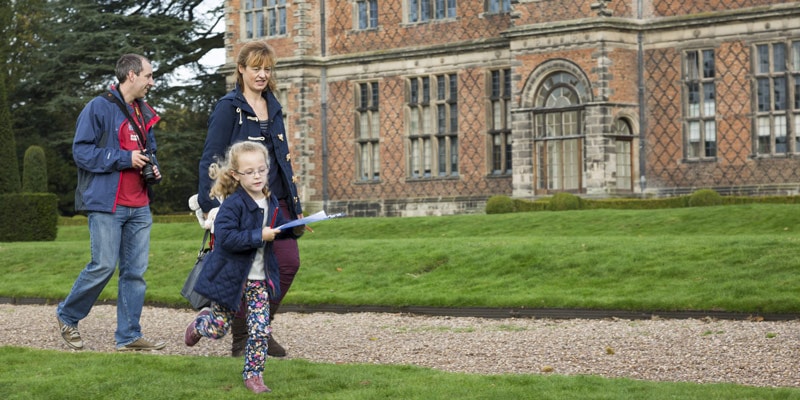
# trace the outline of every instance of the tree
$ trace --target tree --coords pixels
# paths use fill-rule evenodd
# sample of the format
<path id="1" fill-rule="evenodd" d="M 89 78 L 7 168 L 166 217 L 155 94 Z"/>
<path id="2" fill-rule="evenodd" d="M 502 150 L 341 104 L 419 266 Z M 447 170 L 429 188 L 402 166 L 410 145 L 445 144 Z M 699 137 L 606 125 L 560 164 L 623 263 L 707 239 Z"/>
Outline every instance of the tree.
<path id="1" fill-rule="evenodd" d="M 19 165 L 17 156 L 13 130 L 11 116 L 7 101 L 6 80 L 5 73 L 0 74 L 0 194 L 9 193 L 16 193 L 20 191 L 20 186 Z"/>

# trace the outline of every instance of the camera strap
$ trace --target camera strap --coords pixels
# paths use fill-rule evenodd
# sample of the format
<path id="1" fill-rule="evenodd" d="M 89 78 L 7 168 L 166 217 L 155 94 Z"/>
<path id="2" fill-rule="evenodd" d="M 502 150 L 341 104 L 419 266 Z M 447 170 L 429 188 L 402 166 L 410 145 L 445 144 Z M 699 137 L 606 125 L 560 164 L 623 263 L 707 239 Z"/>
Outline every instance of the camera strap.
<path id="1" fill-rule="evenodd" d="M 140 129 L 139 125 L 136 122 L 131 115 L 126 105 L 116 96 L 110 91 L 106 93 L 106 98 L 112 101 L 117 104 L 128 120 L 133 126 L 138 138 L 137 144 L 140 150 L 144 151 L 144 136 Z"/>

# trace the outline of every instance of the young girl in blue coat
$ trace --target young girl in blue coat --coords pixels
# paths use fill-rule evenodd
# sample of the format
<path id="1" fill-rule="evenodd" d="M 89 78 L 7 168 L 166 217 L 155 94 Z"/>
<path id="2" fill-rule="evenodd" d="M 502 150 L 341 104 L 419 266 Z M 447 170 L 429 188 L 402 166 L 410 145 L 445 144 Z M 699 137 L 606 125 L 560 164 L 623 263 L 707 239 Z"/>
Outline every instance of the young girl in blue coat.
<path id="1" fill-rule="evenodd" d="M 185 345 L 194 346 L 203 337 L 218 339 L 226 334 L 243 298 L 247 311 L 248 339 L 245 348 L 245 360 L 243 374 L 245 386 L 255 393 L 270 392 L 269 388 L 263 383 L 264 366 L 267 355 L 267 343 L 271 333 L 270 323 L 269 300 L 280 296 L 279 272 L 278 265 L 273 249 L 273 242 L 277 237 L 294 236 L 291 229 L 285 233 L 273 228 L 289 221 L 278 210 L 278 201 L 270 192 L 267 185 L 269 168 L 267 148 L 259 143 L 246 141 L 231 146 L 225 159 L 211 165 L 209 173 L 215 181 L 211 191 L 211 196 L 220 200 L 224 199 L 214 222 L 215 244 L 197 281 L 195 290 L 212 300 L 212 307 L 203 309 L 187 327 L 185 334 Z"/>

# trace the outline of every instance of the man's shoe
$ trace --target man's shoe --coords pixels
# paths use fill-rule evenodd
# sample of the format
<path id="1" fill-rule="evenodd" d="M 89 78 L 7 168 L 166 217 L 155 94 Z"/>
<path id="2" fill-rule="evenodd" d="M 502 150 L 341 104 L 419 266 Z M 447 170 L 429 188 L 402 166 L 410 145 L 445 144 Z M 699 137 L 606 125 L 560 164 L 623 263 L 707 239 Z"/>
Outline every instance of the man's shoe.
<path id="1" fill-rule="evenodd" d="M 267 352 L 269 356 L 276 357 L 285 357 L 287 353 L 285 349 L 277 342 L 275 340 L 271 335 L 268 340 L 268 350 Z"/>
<path id="2" fill-rule="evenodd" d="M 84 345 L 77 327 L 72 327 L 65 324 L 57 317 L 58 326 L 61 336 L 65 342 L 70 348 L 78 350 L 82 349 Z"/>
<path id="3" fill-rule="evenodd" d="M 197 330 L 196 327 L 197 318 L 210 314 L 210 309 L 206 308 L 200 311 L 195 319 L 190 322 L 186 329 L 185 334 L 185 345 L 191 347 L 198 343 L 202 336 Z"/>
<path id="4" fill-rule="evenodd" d="M 262 393 L 266 393 L 271 392 L 271 389 L 264 385 L 262 376 L 253 376 L 253 377 L 246 379 L 244 383 L 247 388 L 253 392 L 257 394 Z"/>
<path id="5" fill-rule="evenodd" d="M 143 337 L 141 337 L 133 342 L 125 346 L 117 347 L 116 351 L 140 351 L 161 350 L 166 346 L 166 342 L 159 342 L 153 343 L 149 341 Z"/>

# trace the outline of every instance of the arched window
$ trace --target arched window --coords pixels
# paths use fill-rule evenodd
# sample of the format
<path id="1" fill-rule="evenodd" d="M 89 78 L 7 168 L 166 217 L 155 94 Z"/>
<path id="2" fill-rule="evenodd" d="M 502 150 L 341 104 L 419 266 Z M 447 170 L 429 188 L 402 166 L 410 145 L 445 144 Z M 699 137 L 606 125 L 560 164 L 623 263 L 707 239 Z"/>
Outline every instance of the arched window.
<path id="1" fill-rule="evenodd" d="M 586 88 L 575 76 L 566 72 L 556 72 L 545 79 L 536 90 L 534 116 L 535 126 L 534 145 L 536 169 L 536 191 L 542 193 L 562 191 L 580 192 L 582 186 L 583 164 L 583 106 L 580 102 L 580 98 L 585 95 Z"/>

